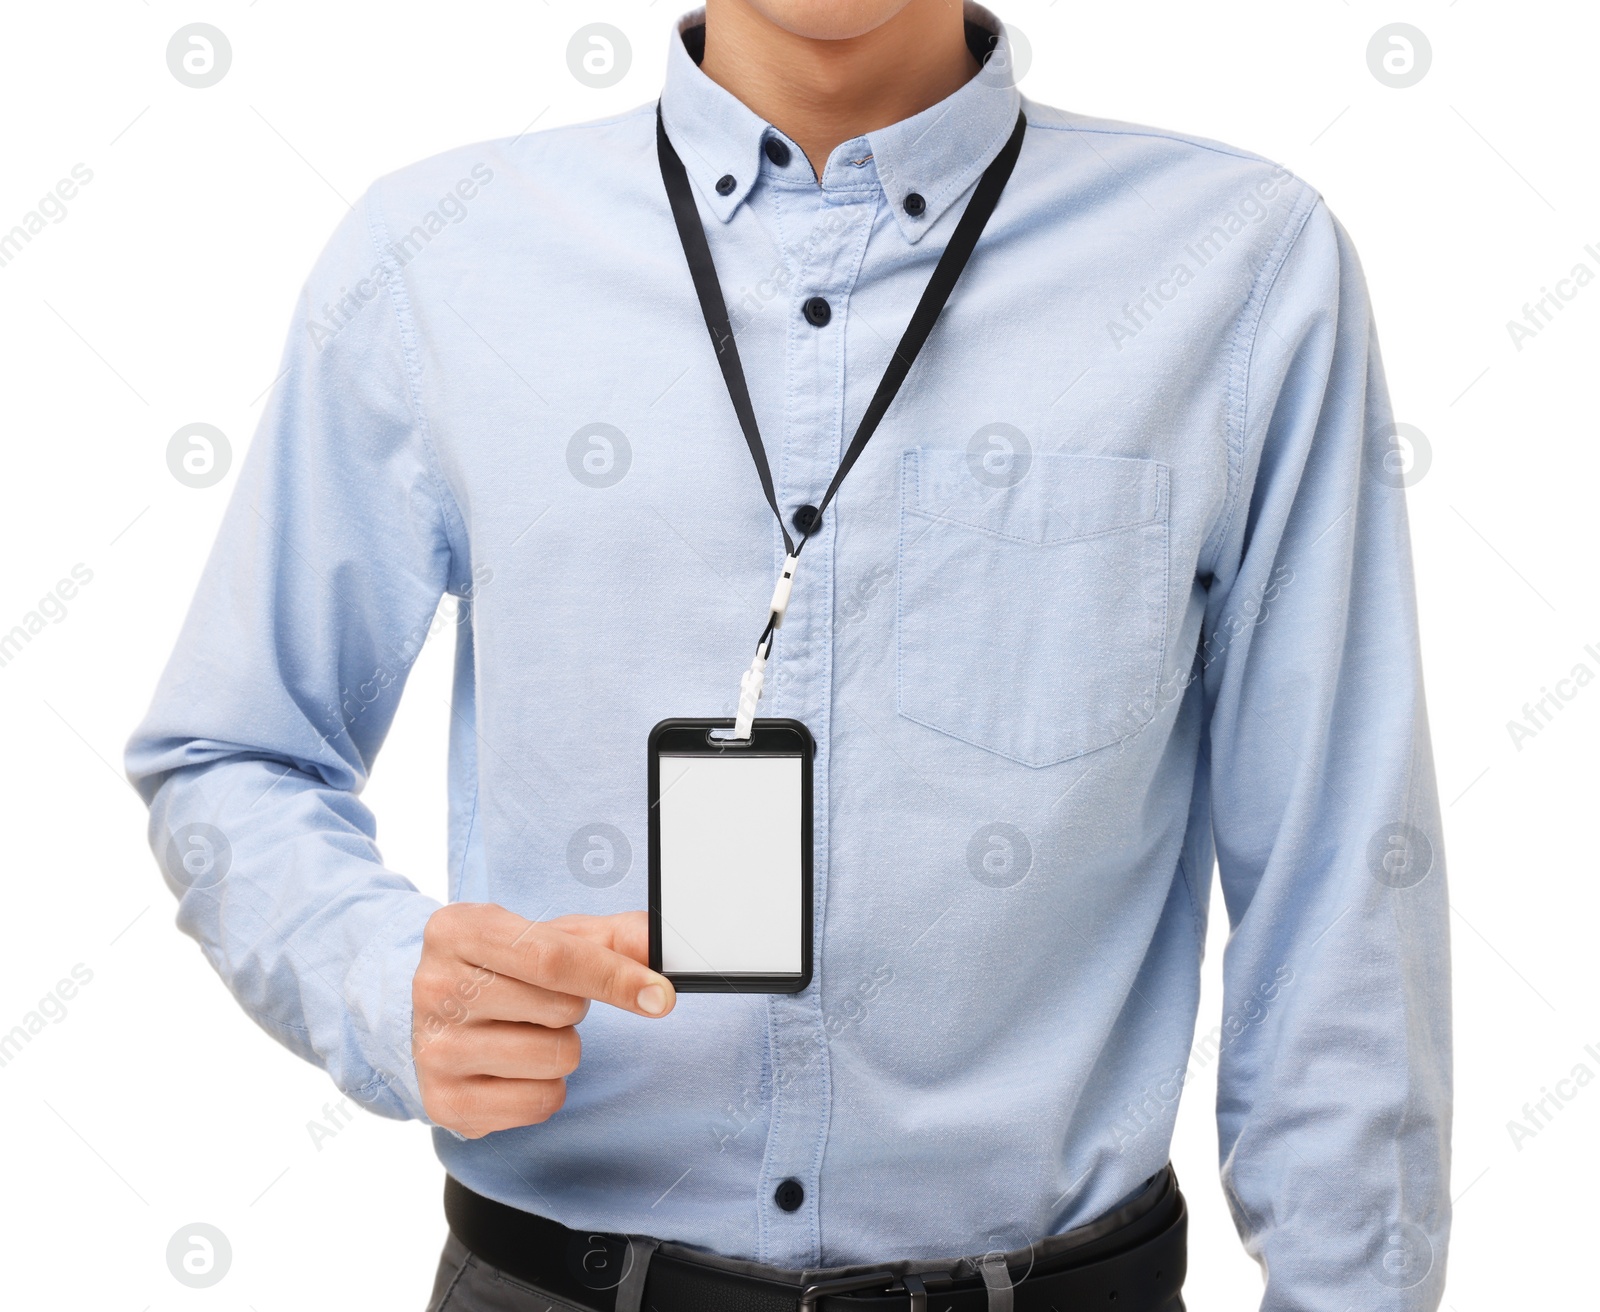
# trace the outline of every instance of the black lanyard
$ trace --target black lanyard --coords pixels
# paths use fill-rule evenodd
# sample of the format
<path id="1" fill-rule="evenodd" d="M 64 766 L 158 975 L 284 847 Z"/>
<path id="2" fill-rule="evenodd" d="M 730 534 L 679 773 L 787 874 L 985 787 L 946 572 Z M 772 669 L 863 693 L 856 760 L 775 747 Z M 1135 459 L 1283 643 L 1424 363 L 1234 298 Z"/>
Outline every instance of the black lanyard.
<path id="1" fill-rule="evenodd" d="M 811 523 L 798 545 L 791 539 L 776 497 L 771 471 L 759 430 L 724 298 L 686 171 L 665 130 L 658 101 L 657 140 L 660 168 L 679 234 L 714 349 L 767 500 L 777 518 L 789 555 L 796 558 L 808 537 L 822 522 L 822 516 L 883 418 L 946 303 L 1006 185 L 1021 148 L 1027 121 L 1020 111 L 1012 135 L 984 171 L 928 283 Z"/>

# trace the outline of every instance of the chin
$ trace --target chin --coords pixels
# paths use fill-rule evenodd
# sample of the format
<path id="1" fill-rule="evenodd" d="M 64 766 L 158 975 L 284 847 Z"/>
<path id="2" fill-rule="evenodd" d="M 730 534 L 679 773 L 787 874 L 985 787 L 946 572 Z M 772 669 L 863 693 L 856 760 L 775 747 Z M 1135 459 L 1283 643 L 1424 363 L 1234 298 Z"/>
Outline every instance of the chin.
<path id="1" fill-rule="evenodd" d="M 912 0 L 735 0 L 745 5 L 773 24 L 797 36 L 815 40 L 843 40 L 858 37 L 875 30 L 894 18 Z"/>

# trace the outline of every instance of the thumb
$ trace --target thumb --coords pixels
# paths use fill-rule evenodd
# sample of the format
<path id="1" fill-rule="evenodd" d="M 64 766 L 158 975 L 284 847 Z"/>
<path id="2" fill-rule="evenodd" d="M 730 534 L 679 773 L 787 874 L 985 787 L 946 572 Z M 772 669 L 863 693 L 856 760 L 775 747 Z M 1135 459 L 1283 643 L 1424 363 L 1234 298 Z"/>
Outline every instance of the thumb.
<path id="1" fill-rule="evenodd" d="M 649 966 L 649 930 L 647 914 L 643 911 L 630 911 L 608 915 L 568 914 L 545 921 L 546 925 L 628 957 L 642 965 Z M 656 982 L 666 993 L 666 1011 L 675 1003 L 675 993 L 669 981 L 658 975 Z"/>

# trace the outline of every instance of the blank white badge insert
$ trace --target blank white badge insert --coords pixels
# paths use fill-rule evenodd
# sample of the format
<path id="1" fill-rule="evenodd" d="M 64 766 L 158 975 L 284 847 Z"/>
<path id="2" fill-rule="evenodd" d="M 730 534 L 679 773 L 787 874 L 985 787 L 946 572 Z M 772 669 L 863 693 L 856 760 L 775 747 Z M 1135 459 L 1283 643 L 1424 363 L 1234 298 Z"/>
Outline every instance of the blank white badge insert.
<path id="1" fill-rule="evenodd" d="M 660 883 L 662 970 L 669 974 L 799 974 L 802 969 L 801 757 L 793 756 L 670 756 L 660 756 Z"/>

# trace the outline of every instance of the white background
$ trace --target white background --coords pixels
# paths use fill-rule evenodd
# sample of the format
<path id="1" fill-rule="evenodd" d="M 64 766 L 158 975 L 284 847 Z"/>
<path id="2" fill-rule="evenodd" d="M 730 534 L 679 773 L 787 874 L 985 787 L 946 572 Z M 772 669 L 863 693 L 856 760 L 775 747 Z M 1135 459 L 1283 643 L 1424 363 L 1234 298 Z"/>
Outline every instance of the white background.
<path id="1" fill-rule="evenodd" d="M 94 579 L 0 674 L 5 852 L 0 1033 L 80 962 L 94 978 L 1 1074 L 4 1304 L 102 1309 L 422 1307 L 442 1234 L 439 1170 L 421 1128 L 339 1113 L 328 1081 L 254 1029 L 172 921 L 172 903 L 144 846 L 142 806 L 119 775 L 122 743 L 145 708 L 234 479 L 191 490 L 168 473 L 165 445 L 181 425 L 211 422 L 233 441 L 233 470 L 260 414 L 300 282 L 348 203 L 376 176 L 455 144 L 606 114 L 654 96 L 674 7 L 660 3 L 316 4 L 303 0 L 7 5 L 0 48 L 0 233 L 81 162 L 94 172 L 66 213 L 0 270 L 4 517 L 0 517 L 0 633 L 81 562 Z M 1600 1087 L 1585 1085 L 1536 1137 L 1514 1144 L 1507 1123 L 1581 1062 L 1600 1075 L 1600 1014 L 1595 985 L 1595 730 L 1600 688 L 1590 685 L 1519 751 L 1505 726 L 1580 661 L 1600 673 L 1595 577 L 1596 424 L 1593 403 L 1600 284 L 1588 288 L 1519 352 L 1505 325 L 1580 260 L 1600 274 L 1600 205 L 1593 164 L 1600 21 L 1593 6 L 1441 0 L 1155 3 L 1018 0 L 1005 12 L 1033 46 L 1026 93 L 1076 110 L 1181 128 L 1278 158 L 1320 187 L 1363 251 L 1399 418 L 1427 433 L 1432 464 L 1409 493 L 1421 595 L 1426 671 L 1453 886 L 1457 1037 L 1456 1230 L 1446 1308 L 1593 1307 L 1593 1184 Z M 448 643 L 426 649 L 370 791 L 389 863 L 442 893 Z M 1236 1240 L 1217 1185 L 1209 1070 L 1187 1088 L 1174 1153 L 1192 1206 L 1190 1309 L 1217 1312 L 1255 1306 L 1260 1278 Z M 194 1220 L 218 1226 L 232 1242 L 232 1270 L 211 1290 L 189 1290 L 168 1274 L 167 1239 Z M 191 21 L 212 22 L 232 40 L 233 66 L 211 89 L 186 88 L 167 69 L 168 38 Z M 1380 85 L 1365 60 L 1371 34 L 1394 20 L 1414 23 L 1432 40 L 1432 69 L 1407 90 Z M 567 71 L 568 37 L 602 19 L 632 39 L 632 69 L 614 88 L 588 89 Z M 1203 1030 L 1216 1022 L 1221 902 L 1213 917 Z M 314 1144 L 310 1122 L 338 1129 Z"/>

